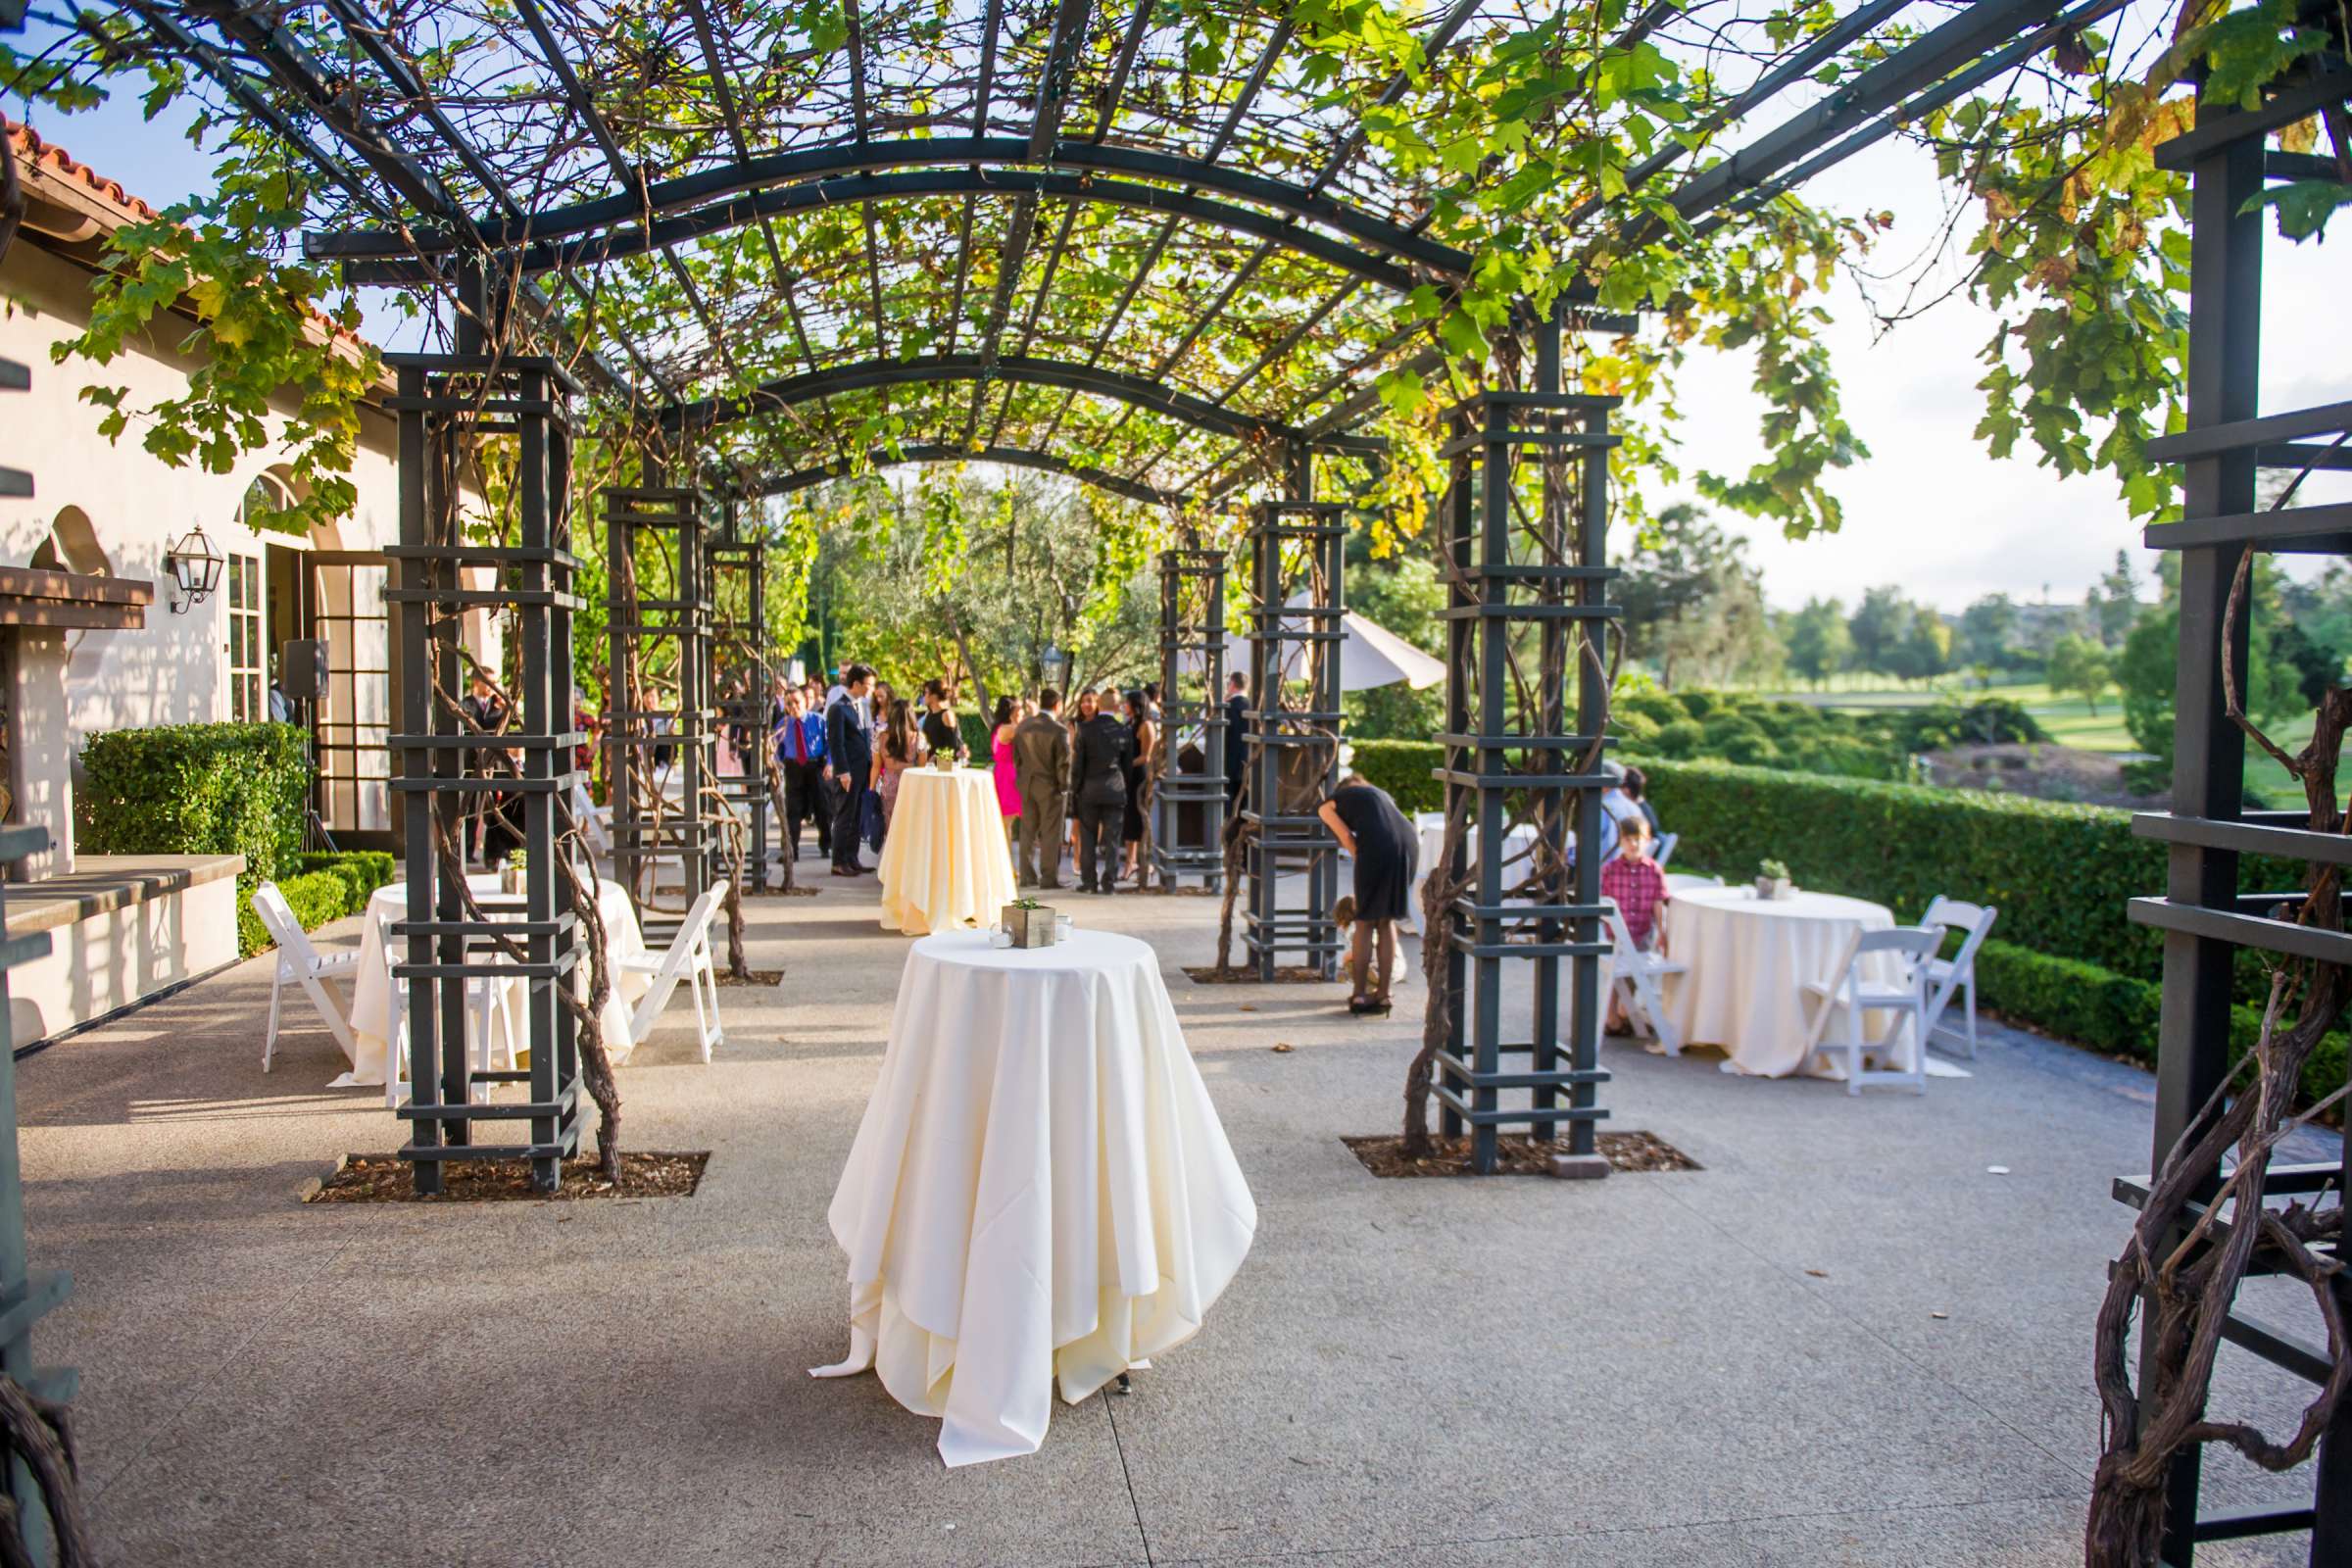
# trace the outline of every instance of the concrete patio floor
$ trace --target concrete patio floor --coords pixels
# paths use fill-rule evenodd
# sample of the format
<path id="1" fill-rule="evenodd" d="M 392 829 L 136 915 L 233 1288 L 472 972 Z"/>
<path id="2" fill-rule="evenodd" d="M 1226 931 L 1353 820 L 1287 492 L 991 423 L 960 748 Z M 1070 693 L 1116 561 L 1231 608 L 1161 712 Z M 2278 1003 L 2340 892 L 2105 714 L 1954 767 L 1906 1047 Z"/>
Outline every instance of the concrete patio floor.
<path id="1" fill-rule="evenodd" d="M 2089 1315 L 2129 1214 L 2107 1196 L 2112 1177 L 2146 1165 L 2151 1081 L 2141 1072 L 1994 1027 L 1969 1080 L 1933 1080 L 1926 1096 L 1726 1077 L 1705 1052 L 1672 1061 L 1612 1042 L 1611 1126 L 1654 1131 L 1706 1168 L 1595 1182 L 1374 1180 L 1339 1139 L 1393 1130 L 1423 994 L 1415 973 L 1392 1021 L 1349 1020 L 1343 987 L 1200 987 L 1178 971 L 1212 955 L 1216 904 L 1202 897 L 1065 898 L 1084 923 L 1149 938 L 1262 1215 L 1253 1253 L 1196 1340 L 1137 1378 L 1133 1396 L 1059 1407 L 1041 1454 L 951 1473 L 938 1462 L 935 1424 L 898 1408 L 873 1379 L 809 1380 L 846 1347 L 846 1286 L 823 1214 L 880 1058 L 906 942 L 876 927 L 874 884 L 824 879 L 819 897 L 751 904 L 753 965 L 788 971 L 784 988 L 723 991 L 727 1041 L 709 1067 L 692 1059 L 685 1003 L 623 1073 L 628 1146 L 713 1152 L 700 1194 L 687 1200 L 411 1207 L 300 1205 L 296 1190 L 345 1152 L 390 1149 L 398 1134 L 375 1092 L 324 1090 L 342 1058 L 298 997 L 271 1074 L 259 1070 L 269 969 L 259 960 L 27 1059 L 18 1070 L 33 1261 L 74 1272 L 74 1299 L 36 1334 L 41 1360 L 77 1366 L 86 1499 L 113 1564 L 2057 1564 L 2074 1562 L 2098 1423 L 2089 1386 Z M 2227 1349 L 2215 1406 L 2281 1425 L 2303 1389 Z M 2273 1479 L 2223 1457 L 2208 1465 L 2214 1502 L 2308 1497 L 2308 1474 Z M 2208 1548 L 2201 1564 L 2302 1563 L 2298 1539 Z M 2283 1294 L 2268 1315 L 2300 1326 L 2317 1320 Z"/>

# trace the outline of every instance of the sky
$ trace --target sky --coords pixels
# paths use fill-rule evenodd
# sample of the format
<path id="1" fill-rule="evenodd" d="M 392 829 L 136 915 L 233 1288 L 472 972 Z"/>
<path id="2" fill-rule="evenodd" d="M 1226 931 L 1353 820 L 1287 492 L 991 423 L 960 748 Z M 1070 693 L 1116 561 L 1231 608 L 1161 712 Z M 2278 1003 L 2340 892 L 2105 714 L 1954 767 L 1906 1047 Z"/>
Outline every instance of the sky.
<path id="1" fill-rule="evenodd" d="M 1771 605 L 1792 609 L 1817 596 L 1854 604 L 1869 587 L 1893 583 L 1913 599 L 1954 613 L 1983 595 L 2002 592 L 2023 603 L 2076 602 L 2124 549 L 2143 582 L 2153 583 L 2155 554 L 2144 550 L 2109 476 L 2059 477 L 2029 452 L 1996 463 L 1971 434 L 1982 411 L 1980 352 L 1993 333 L 1993 317 L 1957 296 L 1881 335 L 1856 282 L 1841 275 L 1829 306 L 1836 319 L 1827 334 L 1848 419 L 1873 456 L 1828 481 L 1844 506 L 1840 533 L 1791 542 L 1774 524 L 1723 514 L 1717 519 L 1747 540 Z M 2352 310 L 2343 309 L 2344 268 L 2322 240 L 2293 245 L 2274 236 L 2266 249 L 2263 410 L 2267 412 L 2320 404 L 2343 396 L 2340 368 L 2352 347 Z M 92 167 L 158 206 L 210 186 L 210 162 L 169 124 L 143 122 L 134 97 L 77 116 L 40 115 L 34 126 Z M 1818 205 L 1845 213 L 1891 211 L 1896 221 L 1871 260 L 1877 270 L 1917 259 L 1941 226 L 1946 197 L 1924 151 L 1892 138 L 1815 178 L 1805 193 Z M 1738 475 L 1761 455 L 1750 356 L 1698 354 L 1686 363 L 1680 387 L 1682 466 Z M 2315 475 L 2298 502 L 2352 499 L 2352 474 Z M 385 346 L 401 347 L 399 318 L 377 310 L 368 323 Z M 1945 281 L 1958 275 L 1959 258 L 1945 255 L 1929 263 Z"/>

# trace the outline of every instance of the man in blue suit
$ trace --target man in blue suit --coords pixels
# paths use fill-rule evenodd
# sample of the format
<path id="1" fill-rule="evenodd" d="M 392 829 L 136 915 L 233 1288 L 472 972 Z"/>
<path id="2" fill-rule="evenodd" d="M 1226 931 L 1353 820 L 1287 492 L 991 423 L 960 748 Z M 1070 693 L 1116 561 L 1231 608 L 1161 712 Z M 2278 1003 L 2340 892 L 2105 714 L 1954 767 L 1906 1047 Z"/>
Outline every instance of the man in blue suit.
<path id="1" fill-rule="evenodd" d="M 864 870 L 858 855 L 860 813 L 864 796 L 870 788 L 873 757 L 873 731 L 862 703 L 871 689 L 872 671 L 859 663 L 844 670 L 841 694 L 829 705 L 825 718 L 825 775 L 839 790 L 832 840 L 834 876 L 855 877 Z"/>

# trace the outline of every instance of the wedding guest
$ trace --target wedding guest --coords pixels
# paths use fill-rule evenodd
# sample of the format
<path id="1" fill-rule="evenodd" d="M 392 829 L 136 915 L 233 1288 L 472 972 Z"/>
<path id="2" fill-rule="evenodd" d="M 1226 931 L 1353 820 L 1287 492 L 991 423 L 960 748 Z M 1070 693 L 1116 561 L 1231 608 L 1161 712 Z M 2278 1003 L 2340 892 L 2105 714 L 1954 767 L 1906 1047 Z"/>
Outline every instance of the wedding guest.
<path id="1" fill-rule="evenodd" d="M 968 748 L 962 739 L 959 719 L 954 709 L 951 692 L 944 680 L 935 678 L 924 685 L 922 692 L 924 712 L 921 722 L 922 738 L 929 753 L 936 756 L 944 753 L 955 757 L 959 764 L 969 760 Z"/>
<path id="2" fill-rule="evenodd" d="M 1125 876 L 1141 888 L 1150 876 L 1150 810 L 1159 730 L 1156 706 L 1151 702 L 1148 688 L 1128 693 L 1125 700 L 1132 750 L 1127 771 L 1128 793 L 1122 823 L 1122 842 L 1125 854 Z"/>
<path id="3" fill-rule="evenodd" d="M 470 675 L 467 694 L 458 702 L 468 734 L 495 735 L 506 731 L 511 710 L 485 670 L 477 668 Z M 484 815 L 496 798 L 490 791 L 474 791 L 464 813 L 465 855 L 470 862 L 481 851 Z M 490 748 L 468 748 L 464 771 L 467 777 L 486 777 L 503 770 L 492 766 Z"/>
<path id="4" fill-rule="evenodd" d="M 1060 693 L 1050 686 L 1039 693 L 1039 711 L 1019 724 L 1011 739 L 1020 807 L 1017 863 L 1020 885 L 1058 890 L 1063 820 L 1072 772 L 1072 750 L 1069 732 L 1059 718 Z"/>
<path id="5" fill-rule="evenodd" d="M 996 795 L 1008 845 L 1015 841 L 1015 830 L 1023 808 L 1011 742 L 1017 727 L 1016 703 L 1010 695 L 999 696 L 992 718 L 990 745 L 992 770 Z"/>
<path id="6" fill-rule="evenodd" d="M 1115 713 L 1103 710 L 1097 697 L 1092 716 L 1083 718 L 1073 737 L 1072 792 L 1078 818 L 1078 858 L 1079 891 L 1107 895 L 1115 893 L 1119 835 L 1128 797 L 1128 771 L 1133 750 L 1133 735 Z"/>
<path id="7" fill-rule="evenodd" d="M 1649 858 L 1653 842 L 1646 822 L 1638 816 L 1626 820 L 1621 831 L 1619 853 L 1603 864 L 1599 874 L 1601 893 L 1615 903 L 1635 947 L 1645 950 L 1655 945 L 1660 933 L 1658 911 L 1673 899 L 1661 868 Z M 1618 987 L 1611 986 L 1605 1033 L 1623 1033 L 1630 1027 Z"/>
<path id="8" fill-rule="evenodd" d="M 884 831 L 887 835 L 899 791 L 901 774 L 922 760 L 923 745 L 913 717 L 910 704 L 904 699 L 893 702 L 881 735 L 875 769 L 876 791 L 881 801 Z"/>
<path id="9" fill-rule="evenodd" d="M 1406 917 L 1417 869 L 1418 836 L 1391 796 L 1352 773 L 1319 806 L 1317 813 L 1354 862 L 1349 959 L 1353 991 L 1349 1004 L 1350 1014 L 1388 1014 L 1396 949 L 1396 920 Z M 1378 948 L 1378 981 L 1373 984 L 1372 961 L 1375 940 Z"/>
<path id="10" fill-rule="evenodd" d="M 819 856 L 831 858 L 832 814 L 826 797 L 825 764 L 825 722 L 822 714 L 809 710 L 805 690 L 789 688 L 783 693 L 776 727 L 776 753 L 785 786 L 786 840 L 793 859 L 799 859 L 802 822 L 813 818 Z"/>
<path id="11" fill-rule="evenodd" d="M 1638 767 L 1627 765 L 1620 786 L 1624 795 L 1638 806 L 1647 825 L 1653 842 L 1661 838 L 1663 831 L 1656 810 L 1646 795 L 1646 775 Z"/>
<path id="12" fill-rule="evenodd" d="M 872 672 L 863 665 L 852 664 L 843 673 L 842 694 L 826 710 L 826 754 L 825 776 L 836 788 L 832 875 L 856 877 L 865 869 L 858 855 L 860 813 L 865 794 L 869 791 L 874 763 L 873 729 L 863 705 L 871 690 Z"/>
<path id="13" fill-rule="evenodd" d="M 1069 724 L 1074 760 L 1077 737 L 1083 727 L 1100 712 L 1100 697 L 1093 689 L 1080 689 L 1074 697 L 1074 712 Z M 1084 863 L 1080 858 L 1079 842 L 1079 814 L 1078 804 L 1073 793 L 1066 806 L 1065 817 L 1070 858 L 1074 868 L 1078 869 L 1082 878 Z"/>

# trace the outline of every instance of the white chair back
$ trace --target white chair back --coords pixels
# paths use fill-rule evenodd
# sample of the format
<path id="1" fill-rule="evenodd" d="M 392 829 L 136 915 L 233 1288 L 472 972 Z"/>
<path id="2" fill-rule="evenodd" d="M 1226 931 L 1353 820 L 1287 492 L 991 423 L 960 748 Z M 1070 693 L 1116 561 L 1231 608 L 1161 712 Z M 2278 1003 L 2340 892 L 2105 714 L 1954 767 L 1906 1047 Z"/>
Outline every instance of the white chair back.
<path id="1" fill-rule="evenodd" d="M 708 938 L 721 895 L 719 887 L 707 888 L 694 903 L 660 958 L 652 964 L 653 980 L 631 1016 L 631 1041 L 641 1044 L 666 1006 L 682 977 L 694 985 L 698 1016 L 704 1007 L 701 980 L 709 964 Z M 715 1008 L 715 981 L 713 975 L 710 1007 Z"/>
<path id="2" fill-rule="evenodd" d="M 1963 932 L 1962 945 L 1950 960 L 1933 960 L 1930 967 L 1934 986 L 1923 1024 L 1923 1039 L 1933 1034 L 1956 994 L 1965 991 L 1966 1013 L 1964 1030 L 1956 1031 L 1965 1042 L 1965 1055 L 1974 1060 L 1977 1046 L 1975 961 L 1978 952 L 1997 918 L 1997 907 L 1950 899 L 1939 895 L 1931 902 L 1921 923 L 1937 931 L 1939 953 L 1944 932 L 1955 930 Z"/>
<path id="3" fill-rule="evenodd" d="M 315 970 L 318 965 L 317 952 L 275 882 L 266 881 L 257 887 L 251 899 L 253 908 L 281 954 L 281 960 L 290 960 L 304 972 Z"/>
<path id="4" fill-rule="evenodd" d="M 1868 954 L 1885 953 L 1896 955 L 1905 971 L 1905 984 L 1917 985 L 1923 977 L 1923 966 L 1941 945 L 1942 932 L 1922 927 L 1895 927 L 1886 930 L 1859 932 L 1849 947 L 1844 967 L 1849 972 L 1860 957 Z"/>
<path id="5" fill-rule="evenodd" d="M 1653 858 L 1662 870 L 1669 862 L 1679 842 L 1679 834 L 1668 833 L 1660 835 Z"/>

